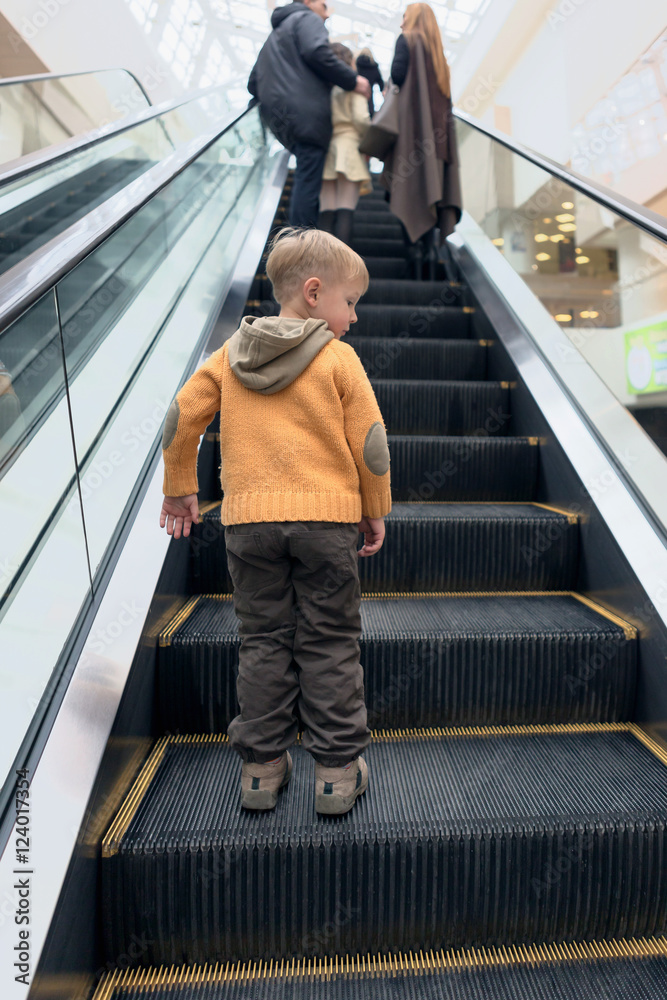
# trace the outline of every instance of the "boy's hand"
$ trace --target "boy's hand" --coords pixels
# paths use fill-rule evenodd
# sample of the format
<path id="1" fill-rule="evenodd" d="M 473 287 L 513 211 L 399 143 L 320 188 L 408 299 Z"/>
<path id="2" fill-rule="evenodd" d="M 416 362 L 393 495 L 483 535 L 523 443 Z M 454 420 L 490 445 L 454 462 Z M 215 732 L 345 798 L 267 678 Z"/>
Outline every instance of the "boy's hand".
<path id="1" fill-rule="evenodd" d="M 167 533 L 177 539 L 189 536 L 192 522 L 198 523 L 198 502 L 197 493 L 180 497 L 165 496 L 163 502 L 160 518 L 160 527 L 164 528 L 166 524 Z"/>
<path id="2" fill-rule="evenodd" d="M 384 518 L 377 518 L 363 517 L 358 524 L 359 531 L 364 534 L 364 544 L 357 554 L 361 557 L 371 556 L 377 553 L 382 546 L 385 536 L 385 531 Z"/>

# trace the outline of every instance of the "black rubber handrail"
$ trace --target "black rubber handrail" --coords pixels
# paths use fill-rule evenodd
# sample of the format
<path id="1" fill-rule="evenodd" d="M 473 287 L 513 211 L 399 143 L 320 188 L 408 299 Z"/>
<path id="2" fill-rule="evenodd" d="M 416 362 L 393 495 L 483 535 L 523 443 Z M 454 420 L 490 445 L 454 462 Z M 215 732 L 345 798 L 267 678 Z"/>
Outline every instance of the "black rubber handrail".
<path id="1" fill-rule="evenodd" d="M 204 133 L 178 149 L 75 223 L 31 254 L 0 277 L 0 332 L 13 322 L 88 255 L 115 232 L 141 208 L 197 159 L 259 103 L 253 99 L 247 107 L 224 124 Z"/>
<path id="2" fill-rule="evenodd" d="M 456 118 L 499 143 L 518 155 L 560 179 L 573 188 L 635 225 L 662 242 L 667 242 L 667 220 L 662 216 L 621 195 L 611 192 L 607 187 L 589 179 L 547 157 L 540 154 L 502 133 L 484 124 L 464 112 L 455 109 L 454 114 Z"/>

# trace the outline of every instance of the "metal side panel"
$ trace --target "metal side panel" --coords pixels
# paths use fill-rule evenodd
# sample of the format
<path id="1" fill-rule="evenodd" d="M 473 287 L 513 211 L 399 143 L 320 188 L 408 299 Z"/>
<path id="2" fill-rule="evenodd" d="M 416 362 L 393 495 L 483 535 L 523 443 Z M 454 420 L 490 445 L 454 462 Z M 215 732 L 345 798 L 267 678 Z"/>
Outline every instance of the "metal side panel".
<path id="1" fill-rule="evenodd" d="M 131 524 L 98 608 L 49 737 L 31 778 L 30 795 L 31 848 L 29 870 L 30 906 L 28 983 L 14 982 L 15 945 L 20 944 L 14 914 L 21 902 L 16 872 L 16 826 L 12 829 L 0 862 L 0 892 L 3 917 L 0 921 L 0 951 L 6 995 L 17 1000 L 58 995 L 84 1000 L 97 972 L 97 856 L 95 828 L 104 823 L 116 795 L 132 778 L 144 757 L 151 734 L 153 703 L 152 676 L 153 648 L 141 638 L 155 634 L 154 621 L 161 621 L 169 604 L 169 593 L 154 595 L 159 583 L 179 591 L 179 554 L 171 555 L 169 537 L 159 528 L 158 515 L 162 499 L 162 468 L 158 465 L 159 445 L 156 440 L 156 456 L 143 493 L 130 519 Z M 280 155 L 257 208 L 253 226 L 240 252 L 222 310 L 200 360 L 217 347 L 221 331 L 239 316 L 238 305 L 245 297 L 277 208 L 286 177 L 288 154 Z M 98 639 L 113 621 L 121 624 L 112 644 L 105 646 Z M 134 681 L 131 697 L 127 696 L 128 681 Z"/>

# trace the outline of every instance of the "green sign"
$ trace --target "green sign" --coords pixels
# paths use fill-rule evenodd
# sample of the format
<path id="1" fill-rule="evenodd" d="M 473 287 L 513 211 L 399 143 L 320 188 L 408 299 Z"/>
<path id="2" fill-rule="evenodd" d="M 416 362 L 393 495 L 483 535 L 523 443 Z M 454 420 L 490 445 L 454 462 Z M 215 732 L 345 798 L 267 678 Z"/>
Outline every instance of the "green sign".
<path id="1" fill-rule="evenodd" d="M 631 394 L 643 394 L 667 390 L 667 320 L 625 333 L 625 362 L 628 391 Z"/>

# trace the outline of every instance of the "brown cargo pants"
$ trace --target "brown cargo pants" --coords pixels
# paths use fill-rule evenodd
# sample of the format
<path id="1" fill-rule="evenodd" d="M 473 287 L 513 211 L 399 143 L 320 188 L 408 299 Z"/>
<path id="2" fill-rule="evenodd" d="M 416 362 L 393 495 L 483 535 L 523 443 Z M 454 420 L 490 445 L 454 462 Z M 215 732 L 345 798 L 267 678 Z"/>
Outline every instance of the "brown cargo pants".
<path id="1" fill-rule="evenodd" d="M 298 730 L 297 705 L 303 729 L 303 746 L 321 764 L 336 768 L 357 757 L 369 743 L 359 642 L 361 626 L 356 524 L 325 522 L 270 522 L 227 526 L 225 531 L 228 565 L 234 588 L 234 603 L 241 639 L 237 688 L 240 713 L 229 725 L 230 743 L 246 761 L 262 763 L 275 758 L 294 743 Z"/>

